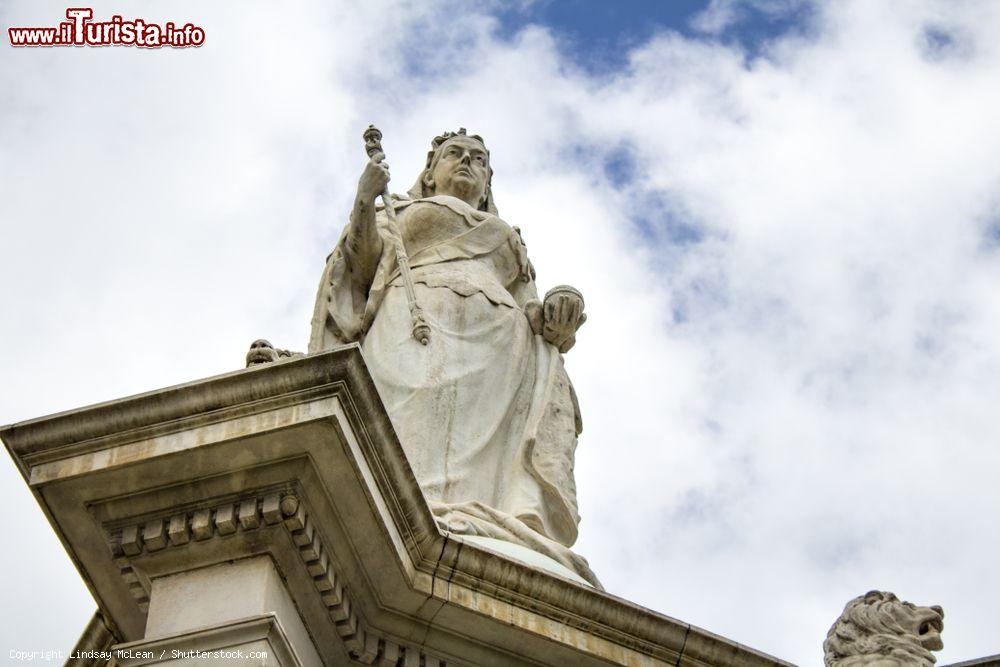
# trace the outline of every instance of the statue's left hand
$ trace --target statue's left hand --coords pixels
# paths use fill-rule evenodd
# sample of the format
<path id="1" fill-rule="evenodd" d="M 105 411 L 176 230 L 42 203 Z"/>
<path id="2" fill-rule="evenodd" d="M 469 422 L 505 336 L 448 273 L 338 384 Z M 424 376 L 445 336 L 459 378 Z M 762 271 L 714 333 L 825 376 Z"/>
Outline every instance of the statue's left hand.
<path id="1" fill-rule="evenodd" d="M 567 286 L 561 286 L 549 291 L 544 300 L 543 309 L 544 324 L 542 330 L 543 339 L 555 346 L 561 353 L 568 352 L 575 343 L 575 335 L 580 326 L 586 321 L 587 317 L 584 312 L 584 302 L 581 294 L 576 290 Z"/>

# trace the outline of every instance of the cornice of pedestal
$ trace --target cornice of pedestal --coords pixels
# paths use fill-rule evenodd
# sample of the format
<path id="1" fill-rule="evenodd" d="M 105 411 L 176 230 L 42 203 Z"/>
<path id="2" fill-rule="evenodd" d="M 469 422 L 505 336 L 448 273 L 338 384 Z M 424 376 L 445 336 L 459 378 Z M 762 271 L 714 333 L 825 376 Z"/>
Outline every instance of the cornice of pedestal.
<path id="1" fill-rule="evenodd" d="M 445 660 L 427 650 L 403 645 L 366 624 L 350 593 L 344 576 L 331 559 L 331 550 L 320 534 L 304 505 L 293 492 L 264 491 L 240 497 L 232 502 L 210 503 L 203 507 L 176 514 L 148 519 L 138 523 L 129 523 L 109 532 L 109 548 L 122 577 L 140 609 L 148 612 L 150 591 L 149 568 L 141 563 L 155 559 L 158 553 L 189 545 L 204 547 L 211 540 L 222 540 L 237 533 L 267 533 L 270 526 L 283 531 L 312 581 L 312 591 L 322 602 L 333 626 L 343 642 L 345 652 L 362 663 L 371 664 L 380 653 L 390 653 L 419 655 L 421 666 L 434 667 Z M 273 534 L 266 537 L 272 557 L 278 558 L 282 546 Z M 232 542 L 226 553 L 243 551 L 242 543 Z M 169 567 L 155 574 L 167 574 L 173 570 Z M 138 574 L 145 569 L 145 577 Z"/>
<path id="2" fill-rule="evenodd" d="M 503 664 L 768 665 L 787 664 L 686 624 L 440 533 L 411 471 L 358 348 L 353 345 L 3 427 L 0 435 L 93 593 L 106 620 L 121 641 L 141 640 L 152 578 L 250 555 L 271 556 L 327 665 L 349 660 L 383 664 Z"/>

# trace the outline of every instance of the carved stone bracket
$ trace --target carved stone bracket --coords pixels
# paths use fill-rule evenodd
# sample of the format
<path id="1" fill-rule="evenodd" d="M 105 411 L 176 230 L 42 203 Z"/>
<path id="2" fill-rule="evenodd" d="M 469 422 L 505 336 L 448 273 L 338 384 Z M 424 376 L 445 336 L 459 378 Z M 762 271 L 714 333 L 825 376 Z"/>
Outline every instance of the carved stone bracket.
<path id="1" fill-rule="evenodd" d="M 362 664 L 376 664 L 382 667 L 442 667 L 456 664 L 414 646 L 398 642 L 366 623 L 331 561 L 330 552 L 310 517 L 304 503 L 294 493 L 266 492 L 244 497 L 234 501 L 128 524 L 109 531 L 109 544 L 120 574 L 140 609 L 148 613 L 152 583 L 133 562 L 136 557 L 234 534 L 238 531 L 253 531 L 265 526 L 283 526 L 296 546 L 301 560 L 310 576 L 348 655 Z"/>

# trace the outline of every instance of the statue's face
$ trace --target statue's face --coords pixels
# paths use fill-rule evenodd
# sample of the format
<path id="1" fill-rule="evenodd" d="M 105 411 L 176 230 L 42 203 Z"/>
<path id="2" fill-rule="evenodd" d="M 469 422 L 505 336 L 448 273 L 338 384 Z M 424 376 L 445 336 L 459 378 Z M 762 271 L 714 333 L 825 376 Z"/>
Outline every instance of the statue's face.
<path id="1" fill-rule="evenodd" d="M 484 198 L 489 179 L 489 165 L 488 156 L 484 147 L 479 141 L 465 136 L 457 136 L 446 141 L 439 150 L 439 157 L 430 176 L 435 194 L 454 196 L 467 202 L 477 208 Z"/>

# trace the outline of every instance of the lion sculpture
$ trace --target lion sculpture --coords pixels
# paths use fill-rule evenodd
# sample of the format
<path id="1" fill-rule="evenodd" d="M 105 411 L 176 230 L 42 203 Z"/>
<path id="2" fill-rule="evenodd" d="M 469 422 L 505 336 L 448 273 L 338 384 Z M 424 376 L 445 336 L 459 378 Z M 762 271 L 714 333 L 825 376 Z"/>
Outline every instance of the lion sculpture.
<path id="1" fill-rule="evenodd" d="M 825 667 L 932 667 L 937 660 L 931 652 L 943 648 L 942 637 L 944 612 L 940 606 L 922 607 L 900 600 L 891 592 L 871 591 L 850 601 L 839 618 L 830 629 L 824 643 Z"/>

